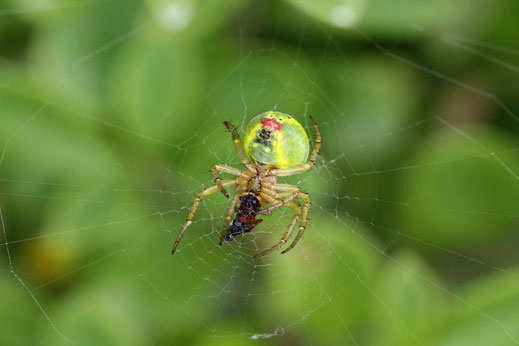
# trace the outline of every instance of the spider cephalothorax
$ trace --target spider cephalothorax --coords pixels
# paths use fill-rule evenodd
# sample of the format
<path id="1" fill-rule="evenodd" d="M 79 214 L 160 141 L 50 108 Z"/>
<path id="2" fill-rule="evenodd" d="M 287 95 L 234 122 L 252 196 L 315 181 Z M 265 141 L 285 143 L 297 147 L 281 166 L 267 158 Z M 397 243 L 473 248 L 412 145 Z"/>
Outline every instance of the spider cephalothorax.
<path id="1" fill-rule="evenodd" d="M 299 230 L 291 245 L 280 253 L 285 253 L 293 248 L 302 236 L 306 226 L 310 204 L 310 197 L 297 186 L 277 183 L 277 177 L 293 175 L 307 171 L 314 165 L 322 142 L 319 129 L 311 116 L 310 119 L 316 132 L 316 139 L 313 151 L 308 160 L 309 148 L 308 137 L 302 126 L 292 116 L 280 112 L 270 111 L 261 114 L 252 119 L 247 127 L 243 145 L 234 126 L 228 122 L 223 122 L 232 135 L 233 142 L 239 158 L 246 169 L 242 171 L 229 166 L 217 164 L 213 165 L 211 169 L 215 184 L 205 189 L 197 195 L 183 228 L 177 238 L 172 250 L 173 255 L 187 227 L 191 224 L 199 204 L 204 197 L 220 190 L 227 198 L 231 197 L 224 188 L 236 185 L 236 190 L 227 212 L 225 220 L 225 226 L 220 238 L 220 245 L 225 241 L 231 241 L 236 235 L 250 232 L 263 219 L 256 219 L 257 214 L 270 214 L 274 209 L 284 206 L 292 207 L 295 212 L 287 231 L 276 245 L 254 256 L 258 257 L 268 254 L 286 243 L 296 225 L 301 217 Z M 238 178 L 223 181 L 218 177 L 218 172 L 234 175 Z M 302 207 L 296 199 L 301 198 L 304 202 Z M 231 222 L 232 216 L 236 211 L 236 218 Z M 265 209 L 260 208 L 268 204 Z"/>

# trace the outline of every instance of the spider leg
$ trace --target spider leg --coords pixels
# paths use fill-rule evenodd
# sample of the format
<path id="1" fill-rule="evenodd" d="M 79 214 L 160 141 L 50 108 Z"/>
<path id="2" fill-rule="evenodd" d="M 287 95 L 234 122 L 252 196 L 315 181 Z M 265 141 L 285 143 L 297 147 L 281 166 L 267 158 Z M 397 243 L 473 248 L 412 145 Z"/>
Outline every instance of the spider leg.
<path id="1" fill-rule="evenodd" d="M 317 158 L 318 153 L 320 149 L 322 142 L 322 138 L 318 127 L 314 119 L 310 116 L 309 118 L 313 125 L 316 133 L 316 137 L 315 144 L 313 151 L 310 157 L 309 161 L 301 165 L 290 168 L 282 169 L 275 169 L 271 171 L 271 174 L 277 176 L 288 176 L 298 174 L 306 171 L 313 167 Z"/>
<path id="2" fill-rule="evenodd" d="M 296 201 L 291 201 L 288 206 L 294 209 L 295 209 L 295 213 L 286 233 L 283 236 L 279 242 L 270 248 L 260 253 L 255 255 L 253 258 L 257 258 L 268 254 L 273 251 L 277 249 L 286 243 L 292 232 L 300 217 L 301 213 L 301 205 Z"/>
<path id="3" fill-rule="evenodd" d="M 269 214 L 275 209 L 288 204 L 295 198 L 300 198 L 304 200 L 303 211 L 302 210 L 301 222 L 298 233 L 296 237 L 289 247 L 281 252 L 281 255 L 291 250 L 297 243 L 302 236 L 306 228 L 309 210 L 311 204 L 310 199 L 308 194 L 304 192 L 298 187 L 293 185 L 285 184 L 277 184 L 273 186 L 275 190 L 283 192 L 280 194 L 290 193 L 285 197 L 277 202 L 272 204 L 271 206 L 260 211 L 258 214 Z"/>
<path id="4" fill-rule="evenodd" d="M 238 204 L 241 193 L 239 193 L 237 188 L 237 190 L 230 204 L 226 215 L 224 228 L 223 228 L 220 239 L 219 244 L 221 246 L 224 240 L 225 236 L 227 232 L 227 228 Z"/>
<path id="5" fill-rule="evenodd" d="M 271 203 L 272 204 L 268 207 L 259 211 L 258 214 L 262 214 L 269 215 L 273 210 L 285 205 L 289 204 L 293 199 L 297 198 L 299 193 L 302 193 L 301 189 L 297 186 L 286 184 L 277 184 L 273 186 L 275 190 L 282 191 L 283 193 L 278 195 L 277 202 Z"/>
<path id="6" fill-rule="evenodd" d="M 219 178 L 218 171 L 220 171 L 224 173 L 232 174 L 237 176 L 241 176 L 241 171 L 235 168 L 225 165 L 215 164 L 211 167 L 211 171 L 213 176 L 213 180 L 220 190 L 225 197 L 230 198 L 230 197 L 221 183 L 221 179 Z"/>
<path id="7" fill-rule="evenodd" d="M 224 124 L 231 133 L 233 142 L 239 158 L 243 165 L 248 169 L 254 171 L 254 165 L 251 164 L 247 158 L 244 152 L 242 143 L 238 133 L 236 130 L 235 126 L 230 123 L 231 122 L 224 121 Z"/>
<path id="8" fill-rule="evenodd" d="M 286 253 L 296 246 L 297 243 L 302 236 L 306 228 L 307 220 L 310 207 L 311 204 L 310 199 L 308 194 L 303 192 L 300 192 L 298 196 L 299 197 L 303 199 L 304 199 L 304 203 L 301 222 L 298 234 L 289 247 L 282 251 L 281 254 L 285 254 Z"/>
<path id="9" fill-rule="evenodd" d="M 179 243 L 184 233 L 191 223 L 198 208 L 200 203 L 204 197 L 209 195 L 219 190 L 217 185 L 213 185 L 206 188 L 199 193 L 196 197 L 187 218 L 186 222 L 183 227 L 181 231 L 176 239 L 173 247 L 171 253 L 174 254 Z M 236 178 L 231 180 L 225 180 L 220 183 L 223 187 L 235 185 L 236 183 Z"/>
<path id="10" fill-rule="evenodd" d="M 275 202 L 277 200 L 278 196 L 277 192 L 276 191 L 265 188 L 262 188 L 260 193 L 259 196 L 260 197 L 264 199 L 267 203 L 271 204 Z"/>

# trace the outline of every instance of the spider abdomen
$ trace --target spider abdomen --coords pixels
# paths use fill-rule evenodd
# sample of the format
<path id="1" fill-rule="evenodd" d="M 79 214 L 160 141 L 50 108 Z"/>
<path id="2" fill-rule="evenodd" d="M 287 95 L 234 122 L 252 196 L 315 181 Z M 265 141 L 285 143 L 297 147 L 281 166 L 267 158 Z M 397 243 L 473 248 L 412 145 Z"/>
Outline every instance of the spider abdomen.
<path id="1" fill-rule="evenodd" d="M 255 162 L 266 165 L 273 166 L 283 169 L 294 167 L 306 162 L 309 152 L 309 146 L 308 137 L 304 129 L 299 122 L 289 115 L 284 113 L 271 111 L 260 114 L 252 119 L 245 130 L 246 134 L 244 141 L 244 146 L 246 154 Z"/>

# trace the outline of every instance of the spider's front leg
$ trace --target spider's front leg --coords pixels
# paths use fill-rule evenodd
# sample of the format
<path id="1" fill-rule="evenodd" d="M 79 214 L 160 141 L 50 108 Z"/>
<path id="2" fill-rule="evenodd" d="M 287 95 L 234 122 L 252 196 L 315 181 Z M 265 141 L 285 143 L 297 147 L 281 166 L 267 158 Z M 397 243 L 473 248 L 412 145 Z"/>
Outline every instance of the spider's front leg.
<path id="1" fill-rule="evenodd" d="M 241 171 L 233 167 L 228 166 L 226 165 L 214 164 L 211 168 L 212 176 L 213 174 L 213 179 L 215 183 L 226 198 L 230 198 L 230 197 L 223 186 L 222 185 L 220 177 L 219 179 L 218 171 L 234 175 L 239 176 L 241 175 Z"/>
<path id="2" fill-rule="evenodd" d="M 239 158 L 242 163 L 248 170 L 253 171 L 254 171 L 254 165 L 251 164 L 245 155 L 242 143 L 238 133 L 234 125 L 227 121 L 224 121 L 224 124 L 231 133 L 232 138 L 233 142 L 234 145 Z"/>
<path id="3" fill-rule="evenodd" d="M 181 231 L 176 239 L 173 247 L 171 253 L 174 254 L 179 243 L 184 233 L 191 223 L 198 208 L 203 198 L 219 190 L 218 185 L 213 185 L 206 188 L 199 193 L 196 197 L 187 218 L 186 222 L 183 227 Z M 225 180 L 220 183 L 224 187 L 231 186 L 236 184 L 236 179 L 231 180 Z"/>

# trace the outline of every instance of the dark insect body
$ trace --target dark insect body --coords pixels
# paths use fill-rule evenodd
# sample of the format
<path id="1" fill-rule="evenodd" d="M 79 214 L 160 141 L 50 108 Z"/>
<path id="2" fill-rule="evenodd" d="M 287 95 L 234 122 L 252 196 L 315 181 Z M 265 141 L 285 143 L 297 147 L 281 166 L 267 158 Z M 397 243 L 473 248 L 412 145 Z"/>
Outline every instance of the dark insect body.
<path id="1" fill-rule="evenodd" d="M 232 241 L 235 236 L 241 234 L 250 232 L 256 225 L 263 221 L 262 219 L 257 219 L 255 218 L 260 206 L 260 202 L 257 197 L 252 194 L 247 194 L 241 197 L 241 202 L 237 212 L 236 217 L 230 224 L 227 228 L 227 232 L 225 236 L 225 241 Z"/>

